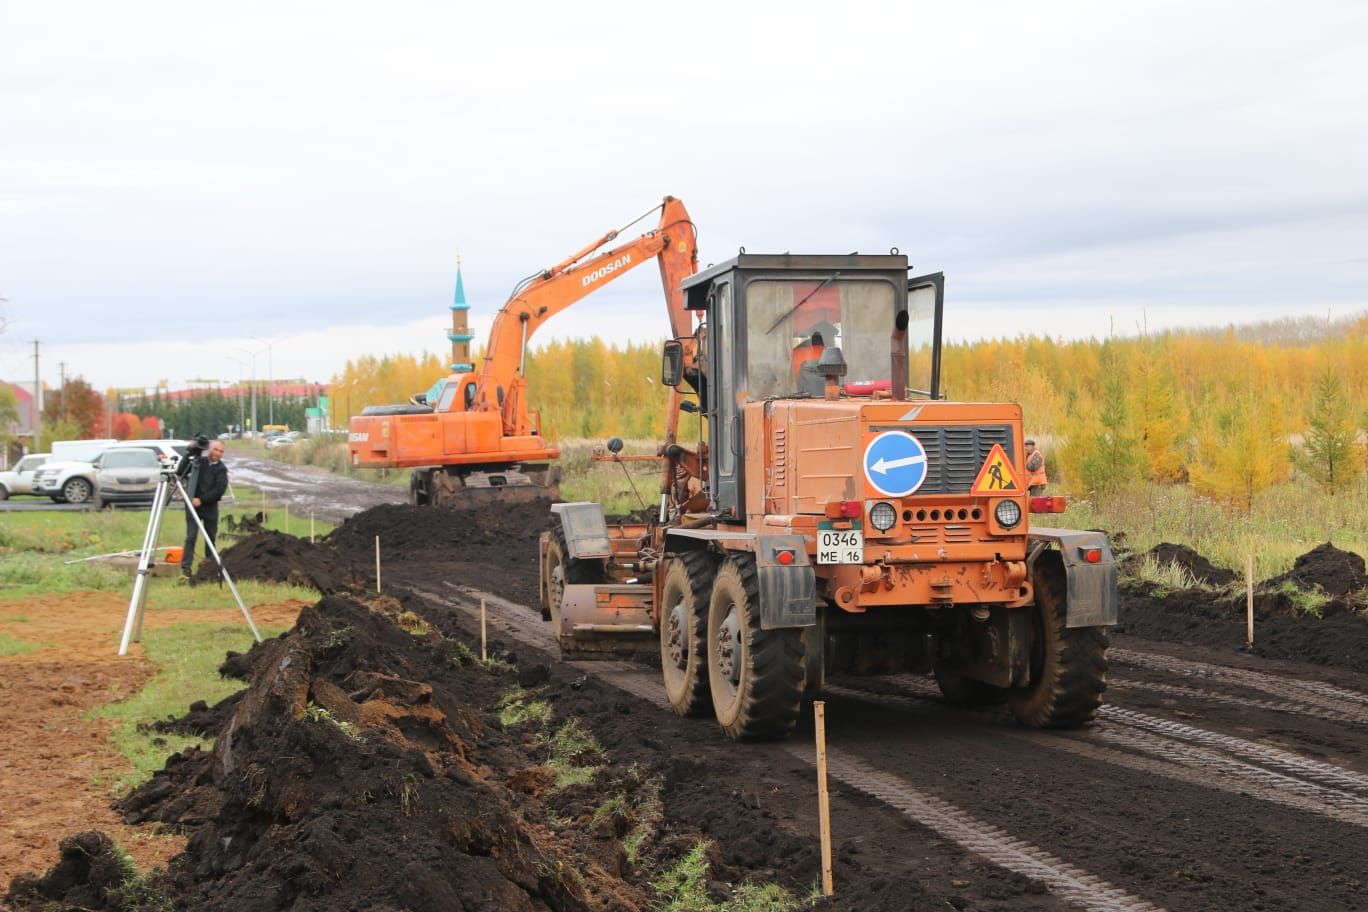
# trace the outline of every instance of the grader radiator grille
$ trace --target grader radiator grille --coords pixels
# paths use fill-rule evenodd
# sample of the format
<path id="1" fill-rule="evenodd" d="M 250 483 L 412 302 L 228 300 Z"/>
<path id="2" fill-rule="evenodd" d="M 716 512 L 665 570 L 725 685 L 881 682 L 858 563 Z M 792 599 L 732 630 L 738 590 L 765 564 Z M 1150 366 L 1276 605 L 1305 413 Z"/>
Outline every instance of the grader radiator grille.
<path id="1" fill-rule="evenodd" d="M 983 464 L 995 444 L 1001 445 L 1010 460 L 1015 461 L 1011 425 L 987 425 L 983 426 L 968 426 L 916 427 L 912 432 L 922 443 L 928 458 L 928 475 L 917 494 L 961 494 L 969 491 Z"/>

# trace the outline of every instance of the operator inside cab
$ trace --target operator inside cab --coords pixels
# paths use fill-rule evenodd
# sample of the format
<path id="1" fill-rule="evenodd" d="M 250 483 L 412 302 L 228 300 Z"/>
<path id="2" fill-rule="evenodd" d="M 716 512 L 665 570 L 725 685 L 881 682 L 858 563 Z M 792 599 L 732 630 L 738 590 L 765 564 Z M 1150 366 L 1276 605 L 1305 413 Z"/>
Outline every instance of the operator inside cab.
<path id="1" fill-rule="evenodd" d="M 797 393 L 821 398 L 824 391 L 824 380 L 815 370 L 826 346 L 838 344 L 839 334 L 835 326 L 824 320 L 814 325 L 802 335 L 795 339 L 791 360 L 792 378 Z"/>

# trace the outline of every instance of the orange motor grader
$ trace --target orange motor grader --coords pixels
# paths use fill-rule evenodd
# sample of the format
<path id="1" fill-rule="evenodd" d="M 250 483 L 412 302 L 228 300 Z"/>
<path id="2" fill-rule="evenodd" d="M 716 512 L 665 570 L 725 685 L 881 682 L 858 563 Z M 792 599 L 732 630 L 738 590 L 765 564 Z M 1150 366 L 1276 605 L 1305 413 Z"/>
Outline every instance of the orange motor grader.
<path id="1" fill-rule="evenodd" d="M 567 657 L 592 658 L 658 650 L 669 704 L 681 715 L 713 715 L 731 738 L 776 738 L 792 731 L 804 696 L 818 693 L 827 675 L 932 672 L 947 700 L 961 704 L 1008 703 L 1021 724 L 1067 728 L 1088 723 L 1104 697 L 1108 626 L 1117 622 L 1116 563 L 1102 534 L 1030 525 L 1030 513 L 1062 511 L 1062 498 L 1030 497 L 1025 482 L 1022 416 L 1018 404 L 950 403 L 940 396 L 940 338 L 944 283 L 940 274 L 909 279 L 905 255 L 756 255 L 744 254 L 687 279 L 670 298 L 674 338 L 664 345 L 663 381 L 673 389 L 661 459 L 661 498 L 649 521 L 608 523 L 598 503 L 561 503 L 541 544 L 542 607 Z"/>
<path id="2" fill-rule="evenodd" d="M 556 470 L 548 463 L 559 456 L 559 449 L 544 437 L 538 414 L 529 410 L 525 394 L 525 366 L 529 340 L 544 322 L 635 267 L 656 259 L 667 294 L 697 269 L 696 230 L 681 200 L 668 196 L 651 212 L 660 211 L 658 226 L 629 242 L 601 251 L 625 229 L 612 230 L 563 261 L 522 280 L 496 315 L 479 373 L 454 373 L 445 380 L 431 403 L 371 406 L 349 421 L 349 454 L 354 467 L 411 467 L 410 501 L 414 504 L 456 505 L 486 493 L 504 504 L 534 498 L 556 487 Z"/>

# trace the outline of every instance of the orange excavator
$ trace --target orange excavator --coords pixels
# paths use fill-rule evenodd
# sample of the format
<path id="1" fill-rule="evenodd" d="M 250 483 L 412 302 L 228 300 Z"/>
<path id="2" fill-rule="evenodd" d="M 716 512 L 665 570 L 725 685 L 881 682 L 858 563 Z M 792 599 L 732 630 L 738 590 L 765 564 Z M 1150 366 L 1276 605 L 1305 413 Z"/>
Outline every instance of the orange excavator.
<path id="1" fill-rule="evenodd" d="M 667 299 L 678 299 L 682 282 L 697 271 L 697 232 L 681 200 L 667 196 L 662 203 L 622 229 L 612 230 L 563 261 L 520 282 L 495 317 L 480 371 L 447 376 L 433 402 L 369 407 L 348 422 L 351 464 L 360 467 L 411 468 L 410 499 L 413 504 L 459 505 L 477 496 L 497 496 L 503 503 L 555 492 L 557 473 L 549 463 L 560 455 L 558 448 L 544 437 L 539 414 L 529 409 L 525 393 L 525 368 L 529 340 L 547 320 L 634 268 L 654 258 L 658 263 Z M 630 227 L 658 210 L 660 214 L 657 227 L 624 244 L 601 250 Z M 677 336 L 692 334 L 692 327 L 673 327 Z"/>

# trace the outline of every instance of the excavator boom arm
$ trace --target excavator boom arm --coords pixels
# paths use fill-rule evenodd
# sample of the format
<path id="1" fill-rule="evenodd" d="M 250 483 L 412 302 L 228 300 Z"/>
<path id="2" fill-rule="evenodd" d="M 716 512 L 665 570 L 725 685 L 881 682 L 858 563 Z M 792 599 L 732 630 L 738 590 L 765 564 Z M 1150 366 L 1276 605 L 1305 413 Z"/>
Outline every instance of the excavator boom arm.
<path id="1" fill-rule="evenodd" d="M 678 337 L 692 334 L 691 316 L 684 306 L 681 282 L 697 270 L 697 245 L 695 228 L 681 200 L 667 196 L 662 203 L 658 227 L 635 239 L 598 254 L 593 252 L 617 237 L 618 231 L 607 232 L 600 240 L 544 272 L 515 293 L 496 315 L 478 381 L 475 409 L 500 409 L 494 390 L 513 390 L 515 377 L 522 373 L 527 344 L 544 322 L 586 296 L 651 258 L 658 258 L 673 334 Z M 506 425 L 517 424 L 514 401 L 503 402 Z"/>

